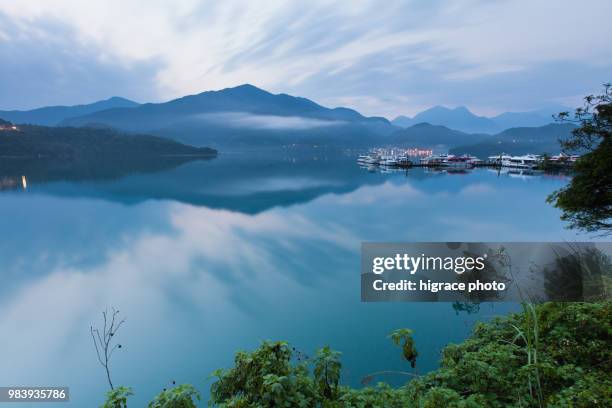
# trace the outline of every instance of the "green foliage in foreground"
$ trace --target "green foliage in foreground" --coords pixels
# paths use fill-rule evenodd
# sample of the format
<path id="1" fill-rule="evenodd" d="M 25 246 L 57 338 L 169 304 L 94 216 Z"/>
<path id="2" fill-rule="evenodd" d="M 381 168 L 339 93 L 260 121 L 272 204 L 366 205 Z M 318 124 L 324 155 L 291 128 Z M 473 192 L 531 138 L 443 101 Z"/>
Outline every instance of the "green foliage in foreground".
<path id="1" fill-rule="evenodd" d="M 610 337 L 612 333 L 610 306 L 608 302 L 599 304 L 575 303 L 549 303 L 534 307 L 530 305 L 524 306 L 524 312 L 477 325 L 471 337 L 461 344 L 447 346 L 442 354 L 441 368 L 410 383 L 407 388 L 411 400 L 418 406 L 434 406 L 542 407 L 546 406 L 563 407 L 604 407 L 612 405 L 612 394 Z"/>
<path id="2" fill-rule="evenodd" d="M 105 403 L 101 408 L 127 408 L 127 398 L 133 394 L 132 389 L 129 387 L 121 386 L 110 390 L 107 394 L 107 399 Z"/>
<path id="3" fill-rule="evenodd" d="M 275 407 L 332 408 L 389 408 L 553 407 L 612 407 L 612 352 L 610 346 L 612 335 L 611 302 L 597 303 L 548 303 L 536 306 L 525 304 L 522 312 L 477 325 L 469 338 L 462 343 L 449 345 L 443 350 L 440 369 L 415 378 L 402 387 L 393 388 L 383 383 L 370 387 L 356 389 L 340 385 L 341 355 L 327 347 L 318 351 L 314 359 L 308 359 L 284 342 L 265 342 L 253 352 L 237 352 L 233 368 L 214 371 L 210 405 L 225 408 L 271 408 Z M 185 385 L 161 393 L 149 407 L 192 408 L 199 396 L 193 387 Z M 402 357 L 410 362 L 417 354 L 411 330 L 401 328 L 390 335 L 394 343 L 402 347 Z M 132 390 L 121 387 L 109 394 L 109 401 L 102 408 L 124 408 L 125 404 L 110 402 L 113 392 L 120 397 L 130 395 Z M 172 399 L 171 395 L 181 395 L 184 399 Z"/>
<path id="4" fill-rule="evenodd" d="M 191 384 L 183 384 L 169 389 L 165 389 L 160 393 L 157 396 L 148 406 L 150 408 L 196 408 L 196 404 L 194 403 L 194 399 L 200 401 L 200 394 Z"/>
<path id="5" fill-rule="evenodd" d="M 416 359 L 418 355 L 412 336 L 413 331 L 405 328 L 396 330 L 389 336 L 395 345 L 402 347 L 402 357 L 406 360 L 410 362 L 412 368 L 415 368 L 416 363 Z"/>
<path id="6" fill-rule="evenodd" d="M 610 339 L 612 334 L 610 302 L 594 304 L 580 303 L 549 303 L 537 306 L 525 305 L 523 312 L 477 325 L 471 337 L 461 344 L 447 346 L 442 354 L 441 368 L 411 381 L 403 387 L 394 389 L 385 384 L 360 389 L 338 386 L 333 393 L 325 392 L 328 388 L 321 386 L 322 359 L 314 359 L 311 376 L 307 362 L 292 362 L 291 348 L 285 343 L 264 342 L 260 348 L 251 353 L 238 352 L 233 369 L 216 372 L 217 381 L 213 384 L 211 405 L 228 408 L 249 407 L 322 407 L 326 408 L 363 407 L 546 407 L 612 407 L 612 392 Z M 401 328 L 390 335 L 394 343 L 402 346 L 402 356 L 410 362 L 416 351 L 411 331 Z M 334 362 L 334 371 L 339 370 L 339 360 Z"/>

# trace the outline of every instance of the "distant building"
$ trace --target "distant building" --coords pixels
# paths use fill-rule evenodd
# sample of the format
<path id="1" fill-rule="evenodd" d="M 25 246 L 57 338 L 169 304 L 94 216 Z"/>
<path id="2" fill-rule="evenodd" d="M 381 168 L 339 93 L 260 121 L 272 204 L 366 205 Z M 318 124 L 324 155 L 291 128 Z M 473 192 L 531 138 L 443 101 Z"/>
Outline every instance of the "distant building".
<path id="1" fill-rule="evenodd" d="M 19 131 L 19 128 L 15 125 L 10 122 L 2 121 L 0 121 L 0 131 Z"/>

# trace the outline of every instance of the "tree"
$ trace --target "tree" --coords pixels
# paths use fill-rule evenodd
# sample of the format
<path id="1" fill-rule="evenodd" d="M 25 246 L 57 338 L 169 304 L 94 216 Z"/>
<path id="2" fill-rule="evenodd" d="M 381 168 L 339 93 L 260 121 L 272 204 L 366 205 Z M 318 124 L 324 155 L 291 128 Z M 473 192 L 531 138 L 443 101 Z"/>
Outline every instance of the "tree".
<path id="1" fill-rule="evenodd" d="M 118 387 L 110 390 L 107 394 L 107 399 L 104 404 L 101 408 L 127 408 L 127 401 L 128 397 L 132 396 L 133 392 L 131 388 L 123 386 Z"/>
<path id="2" fill-rule="evenodd" d="M 402 347 L 402 355 L 404 359 L 410 362 L 412 368 L 415 368 L 416 362 L 416 358 L 418 357 L 418 353 L 416 349 L 412 335 L 413 331 L 410 329 L 404 328 L 393 331 L 389 336 L 395 345 Z"/>
<path id="3" fill-rule="evenodd" d="M 308 361 L 299 361 L 296 365 L 293 358 L 294 350 L 285 342 L 276 342 L 264 341 L 258 349 L 252 352 L 241 351 L 236 354 L 233 368 L 226 370 L 217 370 L 211 375 L 218 379 L 211 385 L 211 406 L 251 408 L 300 407 L 310 407 L 317 406 L 317 401 L 321 398 L 317 394 L 318 388 L 308 369 Z M 323 355 L 325 362 L 334 363 L 326 359 L 327 355 Z"/>
<path id="4" fill-rule="evenodd" d="M 114 344 L 113 341 L 118 331 L 125 321 L 125 319 L 118 319 L 119 311 L 114 308 L 113 307 L 111 316 L 109 317 L 106 310 L 102 312 L 104 325 L 101 333 L 99 329 L 90 326 L 90 331 L 94 344 L 97 356 L 99 362 L 105 370 L 108 383 L 112 391 L 114 389 L 110 373 L 109 362 L 115 350 L 123 348 L 121 344 Z"/>
<path id="5" fill-rule="evenodd" d="M 600 232 L 604 235 L 612 235 L 612 84 L 606 83 L 601 95 L 590 95 L 586 97 L 584 107 L 576 109 L 572 119 L 569 112 L 562 112 L 557 116 L 557 120 L 573 122 L 578 125 L 569 139 L 561 142 L 564 152 L 569 153 L 579 152 L 583 155 L 575 162 L 574 170 L 575 174 L 571 182 L 565 187 L 556 191 L 548 197 L 548 201 L 563 211 L 561 218 L 570 223 L 568 227 L 580 229 L 590 232 Z"/>
<path id="6" fill-rule="evenodd" d="M 155 400 L 149 403 L 148 408 L 196 408 L 195 400 L 199 401 L 201 397 L 198 391 L 190 384 L 182 384 L 169 389 L 165 389 L 156 396 Z"/>
<path id="7" fill-rule="evenodd" d="M 340 353 L 331 349 L 328 345 L 317 351 L 314 362 L 314 375 L 318 388 L 319 394 L 323 396 L 324 398 L 332 400 L 336 398 L 340 379 L 341 370 Z"/>

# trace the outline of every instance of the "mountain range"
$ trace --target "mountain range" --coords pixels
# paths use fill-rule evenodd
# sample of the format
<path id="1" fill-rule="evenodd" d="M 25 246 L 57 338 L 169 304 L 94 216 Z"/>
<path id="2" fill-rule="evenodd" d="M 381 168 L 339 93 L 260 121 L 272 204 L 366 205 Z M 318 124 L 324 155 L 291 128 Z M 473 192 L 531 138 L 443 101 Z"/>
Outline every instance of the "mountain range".
<path id="1" fill-rule="evenodd" d="M 247 84 L 218 91 L 209 91 L 176 99 L 162 103 L 148 103 L 132 108 L 113 108 L 67 119 L 60 123 L 65 126 L 80 126 L 103 125 L 134 132 L 143 132 L 157 134 L 195 145 L 214 145 L 275 144 L 296 141 L 307 143 L 321 143 L 333 136 L 337 142 L 345 138 L 356 139 L 389 134 L 398 129 L 386 119 L 378 117 L 366 117 L 349 108 L 326 108 L 308 99 L 284 94 L 273 94 Z"/>
<path id="2" fill-rule="evenodd" d="M 505 153 L 514 155 L 531 153 L 538 154 L 545 153 L 552 154 L 556 154 L 561 150 L 559 140 L 564 140 L 568 138 L 576 127 L 576 125 L 569 123 L 554 123 L 543 126 L 537 127 L 520 127 L 508 129 L 495 135 L 491 135 L 484 139 L 474 142 L 449 148 L 449 153 L 459 155 L 469 153 L 481 158 L 485 158 L 489 156 Z"/>
<path id="3" fill-rule="evenodd" d="M 443 149 L 468 143 L 474 143 L 483 142 L 491 138 L 491 135 L 480 133 L 469 133 L 463 132 L 439 125 L 434 125 L 427 123 L 418 123 L 407 128 L 398 130 L 389 136 L 389 141 L 392 145 L 411 147 L 426 147 Z"/>
<path id="4" fill-rule="evenodd" d="M 49 124 L 68 127 L 112 128 L 131 133 L 147 133 L 172 139 L 186 144 L 226 149 L 244 147 L 297 145 L 314 146 L 324 145 L 346 148 L 365 148 L 377 146 L 437 147 L 441 149 L 456 148 L 460 146 L 485 146 L 493 140 L 498 142 L 507 140 L 506 133 L 529 135 L 526 139 L 535 144 L 529 151 L 538 152 L 536 144 L 549 146 L 570 131 L 566 127 L 545 127 L 549 121 L 543 111 L 520 113 L 507 113 L 490 118 L 476 116 L 464 107 L 450 109 L 437 106 L 410 118 L 396 118 L 393 123 L 382 117 L 367 117 L 350 108 L 327 108 L 308 99 L 284 94 L 274 94 L 248 84 L 216 91 L 208 91 L 160 103 L 141 104 L 117 97 L 87 105 L 47 107 L 28 111 L 0 111 L 0 117 L 18 123 Z M 523 126 L 512 131 L 499 129 L 516 124 Z M 543 131 L 534 126 L 545 124 Z M 557 133 L 548 129 L 563 129 Z"/>
<path id="5" fill-rule="evenodd" d="M 497 133 L 509 128 L 518 127 L 532 127 L 543 126 L 548 124 L 554 122 L 553 114 L 569 109 L 560 106 L 526 112 L 506 112 L 493 117 L 487 117 L 475 115 L 467 108 L 462 106 L 454 108 L 449 108 L 441 106 L 436 106 L 419 113 L 412 118 L 405 116 L 399 116 L 392 121 L 394 125 L 405 128 L 412 126 L 419 123 L 429 123 L 435 125 L 442 125 L 457 130 L 470 133 L 486 133 L 490 134 Z"/>
<path id="6" fill-rule="evenodd" d="M 0 118 L 19 124 L 28 124 L 48 126 L 55 126 L 64 120 L 73 117 L 81 116 L 108 109 L 115 108 L 132 108 L 140 105 L 133 101 L 123 98 L 114 96 L 108 99 L 88 104 L 69 106 L 52 106 L 39 108 L 31 110 L 18 110 L 0 111 Z"/>

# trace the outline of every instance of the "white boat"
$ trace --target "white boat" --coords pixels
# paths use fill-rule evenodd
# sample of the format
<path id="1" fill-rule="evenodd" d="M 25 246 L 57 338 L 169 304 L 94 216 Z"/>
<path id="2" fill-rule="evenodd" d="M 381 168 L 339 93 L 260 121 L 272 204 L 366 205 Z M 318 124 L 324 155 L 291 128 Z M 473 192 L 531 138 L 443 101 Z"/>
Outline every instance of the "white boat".
<path id="1" fill-rule="evenodd" d="M 492 164 L 501 165 L 501 164 L 504 160 L 508 160 L 512 157 L 511 156 L 504 153 L 502 153 L 502 154 L 488 157 L 487 162 Z"/>
<path id="2" fill-rule="evenodd" d="M 401 156 L 397 157 L 397 165 L 400 166 L 411 166 L 412 164 L 412 162 L 408 156 Z"/>
<path id="3" fill-rule="evenodd" d="M 385 166 L 396 166 L 399 164 L 398 163 L 397 159 L 393 156 L 380 156 L 379 160 L 379 164 Z"/>
<path id="4" fill-rule="evenodd" d="M 421 164 L 429 166 L 441 165 L 441 163 L 448 159 L 449 155 L 445 154 L 441 154 L 437 155 L 431 155 L 420 160 Z"/>
<path id="5" fill-rule="evenodd" d="M 468 169 L 474 167 L 474 163 L 471 162 L 469 156 L 460 156 L 448 155 L 446 159 L 442 161 L 441 166 L 444 167 L 448 167 L 458 169 Z"/>
<path id="6" fill-rule="evenodd" d="M 369 153 L 371 154 L 364 155 L 360 155 L 357 160 L 358 163 L 370 165 L 374 165 L 379 164 L 381 159 L 380 155 L 379 155 L 375 153 Z"/>
<path id="7" fill-rule="evenodd" d="M 380 164 L 380 156 L 376 155 L 369 155 L 369 156 L 365 161 L 365 163 L 370 164 Z"/>
<path id="8" fill-rule="evenodd" d="M 538 165 L 540 161 L 540 157 L 532 154 L 528 154 L 521 156 L 511 156 L 505 159 L 502 159 L 501 164 L 504 167 L 516 168 L 529 169 L 533 169 Z"/>
<path id="9" fill-rule="evenodd" d="M 370 165 L 377 165 L 391 167 L 395 167 L 401 164 L 409 163 L 407 157 L 400 155 L 396 154 L 396 152 L 392 150 L 389 151 L 381 149 L 377 149 L 370 152 L 370 153 L 358 156 L 357 162 L 361 164 Z"/>
<path id="10" fill-rule="evenodd" d="M 563 153 L 558 154 L 560 155 L 551 156 L 549 160 L 553 162 L 568 163 L 573 163 L 577 161 L 575 160 L 578 160 L 580 156 L 576 155 L 567 155 Z"/>

